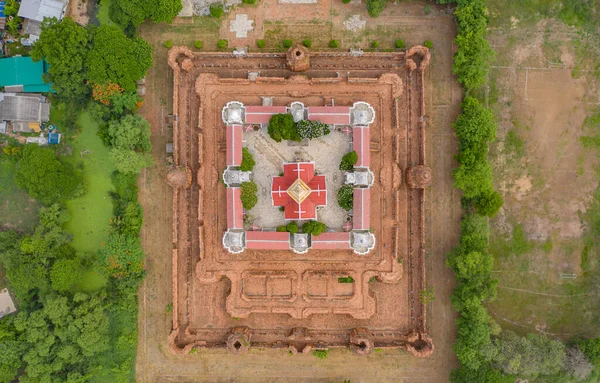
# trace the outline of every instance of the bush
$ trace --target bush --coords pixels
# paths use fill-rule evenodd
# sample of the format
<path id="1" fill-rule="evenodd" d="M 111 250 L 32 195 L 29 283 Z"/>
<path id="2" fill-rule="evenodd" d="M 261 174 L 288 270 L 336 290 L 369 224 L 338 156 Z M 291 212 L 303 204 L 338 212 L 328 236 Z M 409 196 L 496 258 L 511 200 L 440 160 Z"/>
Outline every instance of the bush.
<path id="1" fill-rule="evenodd" d="M 241 185 L 241 198 L 244 209 L 249 210 L 255 206 L 258 201 L 257 192 L 258 192 L 258 188 L 254 180 L 249 182 L 243 182 Z"/>
<path id="2" fill-rule="evenodd" d="M 256 41 L 256 43 L 257 47 L 263 49 L 261 48 L 265 48 L 266 45 L 264 40 L 260 39 Z"/>
<path id="3" fill-rule="evenodd" d="M 174 43 L 170 40 L 166 40 L 164 43 L 164 46 L 167 48 L 172 48 L 173 44 Z"/>
<path id="4" fill-rule="evenodd" d="M 328 355 L 329 351 L 330 350 L 314 350 L 312 354 L 318 358 L 321 359 L 326 359 Z"/>
<path id="5" fill-rule="evenodd" d="M 278 232 L 288 232 L 291 234 L 295 234 L 299 232 L 299 228 L 296 222 L 294 220 L 286 225 L 282 225 L 277 227 L 276 230 Z"/>
<path id="6" fill-rule="evenodd" d="M 371 47 L 375 49 L 379 47 L 379 42 L 377 40 L 373 40 L 371 43 Z"/>
<path id="7" fill-rule="evenodd" d="M 350 185 L 344 185 L 340 187 L 337 196 L 339 205 L 342 209 L 347 210 L 351 210 L 353 207 L 353 192 L 354 188 Z"/>
<path id="8" fill-rule="evenodd" d="M 281 142 L 282 140 L 286 140 L 301 141 L 301 138 L 298 134 L 295 123 L 291 114 L 276 114 L 271 117 L 269 121 L 268 129 L 268 133 L 271 138 L 277 142 Z"/>
<path id="9" fill-rule="evenodd" d="M 354 165 L 358 162 L 358 156 L 355 150 L 347 153 L 343 156 L 339 166 L 339 169 L 345 171 L 351 171 L 354 169 Z"/>
<path id="10" fill-rule="evenodd" d="M 503 205 L 503 200 L 501 195 L 496 191 L 492 189 L 488 189 L 484 191 L 479 197 L 474 200 L 474 205 L 479 215 L 484 215 L 489 217 L 493 217 Z"/>
<path id="11" fill-rule="evenodd" d="M 424 8 L 424 13 L 425 15 L 429 15 L 431 12 L 431 7 L 430 5 L 426 5 Z"/>
<path id="12" fill-rule="evenodd" d="M 21 151 L 21 158 L 16 165 L 15 181 L 18 186 L 26 190 L 29 195 L 41 202 L 47 204 L 64 201 L 79 195 L 84 192 L 82 172 L 74 168 L 70 163 L 60 161 L 52 149 L 41 147 L 37 145 L 25 145 Z"/>
<path id="13" fill-rule="evenodd" d="M 321 137 L 330 134 L 329 126 L 320 121 L 301 120 L 296 123 L 296 127 L 297 133 L 301 138 L 306 139 L 313 139 Z"/>
<path id="14" fill-rule="evenodd" d="M 303 224 L 302 229 L 303 233 L 310 234 L 313 236 L 317 236 L 323 233 L 327 230 L 327 226 L 324 223 L 316 221 L 310 221 Z"/>
<path id="15" fill-rule="evenodd" d="M 242 162 L 241 160 L 240 170 L 245 171 L 252 171 L 254 167 L 255 163 L 255 161 L 252 155 L 246 147 L 242 148 Z"/>
<path id="16" fill-rule="evenodd" d="M 293 41 L 290 39 L 287 39 L 283 40 L 283 47 L 286 48 L 291 48 L 293 44 Z"/>
<path id="17" fill-rule="evenodd" d="M 312 46 L 312 40 L 308 39 L 304 39 L 306 40 L 303 40 L 302 44 L 307 48 L 311 48 Z"/>
<path id="18" fill-rule="evenodd" d="M 382 12 L 385 9 L 386 5 L 386 0 L 367 0 L 367 9 L 369 16 L 373 18 L 377 18 Z"/>
<path id="19" fill-rule="evenodd" d="M 217 44 L 217 47 L 220 49 L 226 49 L 228 46 L 228 40 L 224 39 L 220 39 Z"/>
<path id="20" fill-rule="evenodd" d="M 197 49 L 202 49 L 203 47 L 203 42 L 199 40 L 195 40 L 193 46 Z"/>
<path id="21" fill-rule="evenodd" d="M 212 3 L 209 8 L 210 14 L 211 16 L 215 18 L 219 18 L 223 15 L 224 11 L 224 7 L 222 3 Z"/>
<path id="22" fill-rule="evenodd" d="M 431 40 L 427 40 L 422 44 L 426 47 L 430 49 L 434 48 L 433 47 L 433 42 Z"/>
<path id="23" fill-rule="evenodd" d="M 344 4 L 348 4 L 352 1 L 350 0 L 342 0 L 342 3 Z"/>
<path id="24" fill-rule="evenodd" d="M 339 48 L 340 46 L 340 42 L 338 40 L 332 39 L 331 41 L 330 39 L 329 46 L 331 48 Z"/>
<path id="25" fill-rule="evenodd" d="M 397 39 L 396 41 L 395 39 L 395 47 L 398 49 L 404 49 L 405 47 L 405 41 L 401 39 Z"/>
<path id="26" fill-rule="evenodd" d="M 242 0 L 242 3 L 245 4 L 252 5 L 256 3 L 256 0 Z"/>

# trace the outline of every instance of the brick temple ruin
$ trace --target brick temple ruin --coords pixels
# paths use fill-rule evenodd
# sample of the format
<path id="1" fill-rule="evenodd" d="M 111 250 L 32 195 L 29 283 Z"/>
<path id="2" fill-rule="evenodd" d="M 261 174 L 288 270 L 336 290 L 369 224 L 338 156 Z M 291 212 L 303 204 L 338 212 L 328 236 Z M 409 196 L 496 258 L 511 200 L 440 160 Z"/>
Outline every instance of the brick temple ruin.
<path id="1" fill-rule="evenodd" d="M 427 326 L 426 305 L 420 301 L 420 293 L 426 289 L 425 260 L 425 199 L 432 172 L 426 165 L 425 73 L 431 57 L 427 48 L 416 46 L 405 52 L 381 53 L 341 52 L 311 52 L 297 45 L 285 53 L 202 53 L 175 46 L 169 53 L 169 63 L 174 73 L 173 124 L 174 165 L 167 176 L 173 188 L 173 329 L 168 342 L 172 351 L 183 355 L 198 347 L 214 348 L 225 347 L 236 355 L 254 347 L 285 348 L 293 353 L 347 346 L 358 354 L 368 354 L 373 348 L 396 347 L 422 357 L 430 355 L 434 348 Z M 264 135 L 271 115 L 290 112 L 297 119 L 319 120 L 331 126 L 331 137 L 304 145 L 278 144 Z M 275 231 L 274 225 L 292 220 L 314 219 L 330 219 L 328 231 L 313 237 Z M 239 183 L 252 178 L 257 180 L 262 207 L 245 211 L 241 205 Z M 355 185 L 353 209 L 346 214 L 332 206 L 336 188 L 345 183 Z M 351 172 L 336 171 L 328 160 L 349 150 L 356 150 L 359 160 Z M 241 148 L 251 146 L 260 160 L 251 174 L 239 170 L 242 157 Z"/>

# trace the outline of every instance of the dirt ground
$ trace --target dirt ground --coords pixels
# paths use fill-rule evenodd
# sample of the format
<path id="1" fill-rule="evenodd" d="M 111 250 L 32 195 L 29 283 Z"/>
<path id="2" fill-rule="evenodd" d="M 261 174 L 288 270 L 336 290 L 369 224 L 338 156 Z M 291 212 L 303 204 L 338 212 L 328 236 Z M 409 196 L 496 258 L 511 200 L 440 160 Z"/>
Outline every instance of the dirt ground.
<path id="1" fill-rule="evenodd" d="M 493 231 L 492 251 L 496 257 L 494 276 L 499 279 L 498 299 L 490 305 L 491 312 L 501 324 L 523 332 L 536 330 L 567 338 L 577 335 L 597 335 L 599 328 L 597 320 L 590 310 L 595 296 L 588 296 L 585 290 L 585 276 L 581 267 L 584 244 L 584 216 L 598 185 L 596 153 L 583 147 L 579 139 L 586 134 L 582 129 L 584 118 L 600 106 L 600 92 L 594 76 L 584 70 L 573 77 L 576 67 L 585 64 L 575 51 L 577 35 L 564 25 L 552 20 L 543 20 L 535 24 L 518 29 L 500 28 L 491 32 L 491 40 L 499 58 L 490 73 L 489 104 L 496 112 L 499 123 L 499 138 L 490 151 L 495 162 L 496 179 L 503 194 L 505 206 L 492 222 Z M 510 246 L 515 228 L 522 228 L 525 234 L 523 255 L 511 254 Z M 577 279 L 563 279 L 568 275 Z"/>
<path id="2" fill-rule="evenodd" d="M 390 6 L 382 17 L 369 23 L 395 24 L 395 28 L 404 28 L 403 37 L 408 41 L 422 42 L 427 39 L 434 40 L 433 60 L 427 77 L 428 111 L 430 122 L 427 138 L 429 154 L 428 166 L 432 167 L 434 178 L 426 208 L 428 220 L 427 274 L 437 297 L 428 309 L 429 328 L 436 347 L 435 353 L 427 359 L 417 359 L 400 350 L 374 352 L 366 358 L 360 358 L 348 350 L 333 350 L 325 360 L 319 360 L 310 355 L 289 356 L 286 351 L 252 349 L 244 356 L 232 356 L 224 350 L 200 350 L 195 354 L 182 357 L 172 355 L 167 348 L 167 338 L 171 330 L 172 315 L 167 307 L 172 303 L 171 286 L 171 252 L 172 192 L 166 181 L 166 156 L 163 145 L 172 140 L 172 132 L 163 119 L 171 113 L 172 75 L 166 64 L 166 50 L 161 46 L 166 38 L 174 36 L 173 41 L 193 41 L 195 34 L 208 34 L 211 25 L 193 23 L 184 29 L 182 22 L 173 27 L 157 29 L 145 26 L 139 31 L 154 47 L 154 65 L 147 78 L 147 95 L 141 112 L 152 124 L 153 152 L 157 165 L 145 171 L 140 180 L 140 196 L 146 217 L 142 235 L 147 257 L 148 275 L 140 291 L 140 311 L 137 380 L 141 382 L 251 381 L 341 381 L 348 378 L 354 382 L 408 381 L 447 382 L 449 371 L 457 365 L 451 347 L 455 334 L 454 322 L 456 315 L 449 302 L 449 297 L 453 284 L 452 272 L 445 265 L 445 255 L 457 242 L 460 213 L 459 196 L 452 186 L 451 170 L 455 165 L 456 141 L 450 126 L 457 114 L 461 93 L 451 74 L 452 40 L 455 33 L 453 18 L 440 11 L 426 17 L 407 17 L 405 12 L 422 12 L 423 3 Z M 333 3 L 331 9 L 341 8 L 341 3 Z M 366 12 L 362 8 L 356 11 L 366 18 Z M 424 27 L 418 27 L 419 20 L 423 21 Z M 308 20 L 312 19 L 311 14 L 305 14 Z"/>

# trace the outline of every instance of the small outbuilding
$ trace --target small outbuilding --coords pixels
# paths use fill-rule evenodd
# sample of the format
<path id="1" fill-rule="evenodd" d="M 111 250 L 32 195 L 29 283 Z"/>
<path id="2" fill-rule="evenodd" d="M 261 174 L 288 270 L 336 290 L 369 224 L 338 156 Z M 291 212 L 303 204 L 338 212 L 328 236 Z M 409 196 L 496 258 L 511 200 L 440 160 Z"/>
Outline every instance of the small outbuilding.
<path id="1" fill-rule="evenodd" d="M 0 87 L 5 87 L 5 92 L 43 93 L 52 92 L 51 85 L 44 82 L 43 77 L 48 69 L 48 64 L 43 60 L 35 62 L 29 57 L 22 57 L 13 57 L 0 59 Z"/>
<path id="2" fill-rule="evenodd" d="M 8 291 L 9 290 L 5 288 L 0 291 L 0 318 L 17 311 L 13 301 Z"/>

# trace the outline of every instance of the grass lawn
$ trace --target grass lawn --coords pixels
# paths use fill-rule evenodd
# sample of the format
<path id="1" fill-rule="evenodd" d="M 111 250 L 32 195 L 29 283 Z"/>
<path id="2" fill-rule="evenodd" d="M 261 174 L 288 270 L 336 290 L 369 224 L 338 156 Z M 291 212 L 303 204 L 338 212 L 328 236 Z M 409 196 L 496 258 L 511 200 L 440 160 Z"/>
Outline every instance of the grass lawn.
<path id="1" fill-rule="evenodd" d="M 41 205 L 16 185 L 14 179 L 15 167 L 15 163 L 9 160 L 2 154 L 0 154 L 0 230 L 11 229 L 28 232 L 34 228 L 38 221 L 38 210 Z"/>
<path id="2" fill-rule="evenodd" d="M 112 2 L 112 0 L 102 0 L 99 6 L 99 8 L 97 14 L 98 21 L 99 21 L 101 25 L 113 25 L 117 26 L 122 29 L 121 26 L 111 20 L 109 16 L 109 9 Z"/>
<path id="3" fill-rule="evenodd" d="M 83 156 L 84 169 L 86 180 L 87 193 L 82 197 L 68 201 L 66 205 L 71 215 L 71 219 L 66 225 L 66 229 L 74 235 L 72 244 L 76 250 L 83 252 L 95 252 L 108 237 L 108 230 L 113 208 L 109 193 L 113 188 L 111 181 L 111 174 L 114 169 L 108 158 L 108 150 L 97 135 L 98 125 L 91 117 L 88 112 L 82 112 L 77 121 L 80 131 L 79 135 L 74 139 L 72 161 L 76 163 L 80 161 L 80 152 L 88 150 L 92 153 Z"/>

